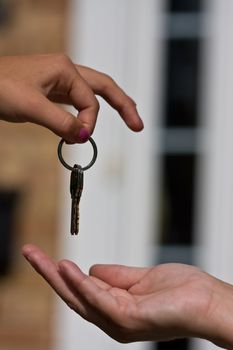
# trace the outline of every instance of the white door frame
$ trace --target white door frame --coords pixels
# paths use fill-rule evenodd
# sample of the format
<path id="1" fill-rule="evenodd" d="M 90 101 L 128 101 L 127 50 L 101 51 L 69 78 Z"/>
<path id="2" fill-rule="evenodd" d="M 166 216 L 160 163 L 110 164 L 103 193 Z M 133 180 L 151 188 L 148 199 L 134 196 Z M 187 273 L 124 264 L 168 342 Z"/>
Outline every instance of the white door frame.
<path id="1" fill-rule="evenodd" d="M 101 111 L 97 127 L 93 136 L 98 146 L 99 154 L 96 164 L 85 175 L 85 182 L 81 205 L 80 235 L 74 238 L 69 237 L 68 232 L 70 217 L 69 174 L 64 170 L 61 199 L 62 203 L 60 229 L 60 257 L 75 260 L 86 272 L 93 263 L 117 263 L 142 266 L 151 264 L 151 254 L 154 237 L 154 224 L 156 212 L 155 203 L 157 177 L 156 166 L 159 139 L 155 133 L 160 103 L 160 56 L 161 30 L 160 1 L 120 0 L 83 0 L 77 1 L 73 0 L 71 11 L 70 53 L 73 60 L 109 74 L 137 101 L 138 108 L 145 122 L 145 130 L 139 134 L 135 134 L 128 130 L 114 111 L 101 101 Z M 114 350 L 122 346 L 108 337 L 96 328 L 83 320 L 58 301 L 55 332 L 56 341 L 54 346 L 55 350 L 75 350 L 79 349 Z M 70 154 L 75 160 L 77 148 L 79 152 L 77 156 L 82 158 L 82 150 L 89 144 L 76 147 L 70 146 Z M 149 347 L 148 343 L 128 344 L 127 349 L 145 350 Z"/>

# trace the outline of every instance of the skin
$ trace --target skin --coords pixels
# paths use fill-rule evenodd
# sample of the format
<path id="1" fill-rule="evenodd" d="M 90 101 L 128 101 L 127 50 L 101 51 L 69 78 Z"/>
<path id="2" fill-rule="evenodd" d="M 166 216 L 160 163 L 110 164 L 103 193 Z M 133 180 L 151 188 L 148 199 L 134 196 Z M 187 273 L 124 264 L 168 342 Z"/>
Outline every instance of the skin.
<path id="1" fill-rule="evenodd" d="M 233 321 L 232 311 L 233 307 L 233 287 L 193 266 L 181 264 L 164 264 L 149 268 L 141 268 L 116 265 L 95 265 L 90 268 L 89 275 L 82 272 L 80 268 L 71 261 L 65 260 L 56 263 L 37 247 L 33 245 L 25 245 L 22 253 L 33 267 L 49 284 L 71 309 L 88 321 L 94 324 L 114 339 L 122 343 L 151 340 L 156 341 L 187 337 L 195 337 L 208 339 L 219 346 L 229 349 L 233 349 L 232 325 Z"/>
<path id="2" fill-rule="evenodd" d="M 124 343 L 146 340 L 167 340 L 184 337 L 197 337 L 207 339 L 218 345 L 227 349 L 233 349 L 233 336 L 232 332 L 233 318 L 233 286 L 211 276 L 195 267 L 181 264 L 166 264 L 148 268 L 140 268 L 115 265 L 94 265 L 88 274 L 83 273 L 77 265 L 70 261 L 54 262 L 37 247 L 32 245 L 28 245 L 23 248 L 23 254 L 39 274 L 43 277 L 70 308 L 85 319 L 94 324 L 115 340 Z M 99 104 L 95 95 L 99 95 L 116 110 L 130 129 L 137 132 L 143 129 L 143 124 L 138 114 L 135 102 L 107 75 L 86 67 L 76 65 L 65 54 L 12 57 L 0 57 L 0 119 L 12 122 L 30 122 L 44 126 L 70 143 L 86 142 L 94 130 L 99 110 Z M 63 103 L 74 106 L 77 111 L 78 118 L 56 104 Z"/>
<path id="3" fill-rule="evenodd" d="M 128 96 L 124 92 L 114 81 L 111 77 L 87 67 L 79 66 L 74 64 L 69 57 L 63 54 L 50 54 L 48 55 L 8 56 L 0 57 L 0 118 L 6 121 L 13 122 L 32 122 L 46 127 L 70 143 L 85 142 L 93 132 L 94 130 L 99 110 L 99 104 L 95 94 L 103 97 L 119 114 L 129 128 L 134 131 L 139 131 L 143 129 L 143 124 L 138 114 L 135 102 Z M 77 109 L 78 118 L 56 104 L 58 103 L 65 103 L 73 106 Z"/>

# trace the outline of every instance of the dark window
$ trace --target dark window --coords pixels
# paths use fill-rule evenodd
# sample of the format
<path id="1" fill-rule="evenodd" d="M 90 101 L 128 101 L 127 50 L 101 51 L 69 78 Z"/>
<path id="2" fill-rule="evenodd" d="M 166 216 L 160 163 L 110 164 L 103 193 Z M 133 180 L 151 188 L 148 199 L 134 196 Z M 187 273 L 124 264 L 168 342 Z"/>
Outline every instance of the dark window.
<path id="1" fill-rule="evenodd" d="M 167 127 L 176 126 L 194 126 L 197 121 L 197 104 L 198 70 L 198 48 L 199 44 L 197 40 L 188 40 L 185 39 L 181 40 L 170 40 L 167 44 L 167 63 L 165 68 L 166 84 L 164 111 L 164 121 Z"/>
<path id="2" fill-rule="evenodd" d="M 201 0 L 168 0 L 168 11 L 173 12 L 193 12 L 200 11 L 201 7 Z"/>
<path id="3" fill-rule="evenodd" d="M 188 349 L 189 343 L 190 342 L 186 339 L 177 339 L 179 340 L 174 340 L 170 342 L 163 342 L 159 343 L 157 349 L 160 350 L 171 350 L 169 349 L 178 350 L 184 350 Z"/>
<path id="4" fill-rule="evenodd" d="M 163 174 L 162 176 L 163 180 L 162 213 L 161 234 L 160 245 L 176 244 L 180 245 L 185 244 L 192 244 L 193 238 L 193 213 L 195 166 L 195 157 L 192 155 L 165 155 L 163 159 Z"/>
<path id="5" fill-rule="evenodd" d="M 18 201 L 18 193 L 13 191 L 9 191 L 2 190 L 4 191 L 0 191 L 0 277 L 8 274 L 10 270 L 12 261 L 13 249 L 13 239 L 14 231 L 15 213 L 16 205 Z"/>
<path id="6" fill-rule="evenodd" d="M 13 12 L 13 3 L 5 0 L 0 0 L 0 28 L 2 28 L 9 25 L 10 22 L 12 18 Z"/>

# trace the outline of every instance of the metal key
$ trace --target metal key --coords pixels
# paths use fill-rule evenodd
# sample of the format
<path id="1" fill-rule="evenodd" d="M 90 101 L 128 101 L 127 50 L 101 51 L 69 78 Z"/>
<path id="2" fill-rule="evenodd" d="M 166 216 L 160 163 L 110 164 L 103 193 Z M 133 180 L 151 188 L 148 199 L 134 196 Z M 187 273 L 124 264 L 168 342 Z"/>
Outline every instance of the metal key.
<path id="1" fill-rule="evenodd" d="M 70 184 L 70 192 L 72 201 L 71 206 L 71 226 L 70 231 L 72 235 L 77 235 L 79 231 L 79 216 L 80 218 L 79 211 L 79 207 L 80 199 L 82 194 L 83 186 L 83 170 L 80 166 L 75 164 L 71 173 Z"/>
<path id="2" fill-rule="evenodd" d="M 83 175 L 84 171 L 88 170 L 95 163 L 97 156 L 97 147 L 93 139 L 90 136 L 89 141 L 93 148 L 93 156 L 90 162 L 86 165 L 81 167 L 81 166 L 76 164 L 73 166 L 69 165 L 63 158 L 62 151 L 62 147 L 65 141 L 64 139 L 60 140 L 57 151 L 58 155 L 60 161 L 64 167 L 71 171 L 70 184 L 70 192 L 72 201 L 71 208 L 71 224 L 70 231 L 72 235 L 77 235 L 79 231 L 79 207 L 80 199 L 82 194 L 83 186 Z"/>

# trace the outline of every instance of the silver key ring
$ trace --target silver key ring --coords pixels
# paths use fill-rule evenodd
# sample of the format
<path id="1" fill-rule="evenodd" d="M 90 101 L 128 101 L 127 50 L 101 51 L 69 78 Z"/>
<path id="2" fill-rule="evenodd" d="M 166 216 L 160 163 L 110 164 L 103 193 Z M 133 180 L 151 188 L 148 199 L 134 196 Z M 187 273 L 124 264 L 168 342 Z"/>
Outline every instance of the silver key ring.
<path id="1" fill-rule="evenodd" d="M 95 163 L 97 156 L 98 153 L 96 144 L 92 138 L 91 137 L 87 140 L 92 144 L 93 150 L 93 155 L 92 159 L 89 164 L 88 164 L 84 167 L 81 166 L 81 168 L 83 171 L 87 170 Z M 63 166 L 67 168 L 69 170 L 73 171 L 75 168 L 71 166 L 67 163 L 65 161 L 62 155 L 62 147 L 65 141 L 66 140 L 62 139 L 61 140 L 58 145 L 57 154 L 58 152 L 58 157 Z"/>

